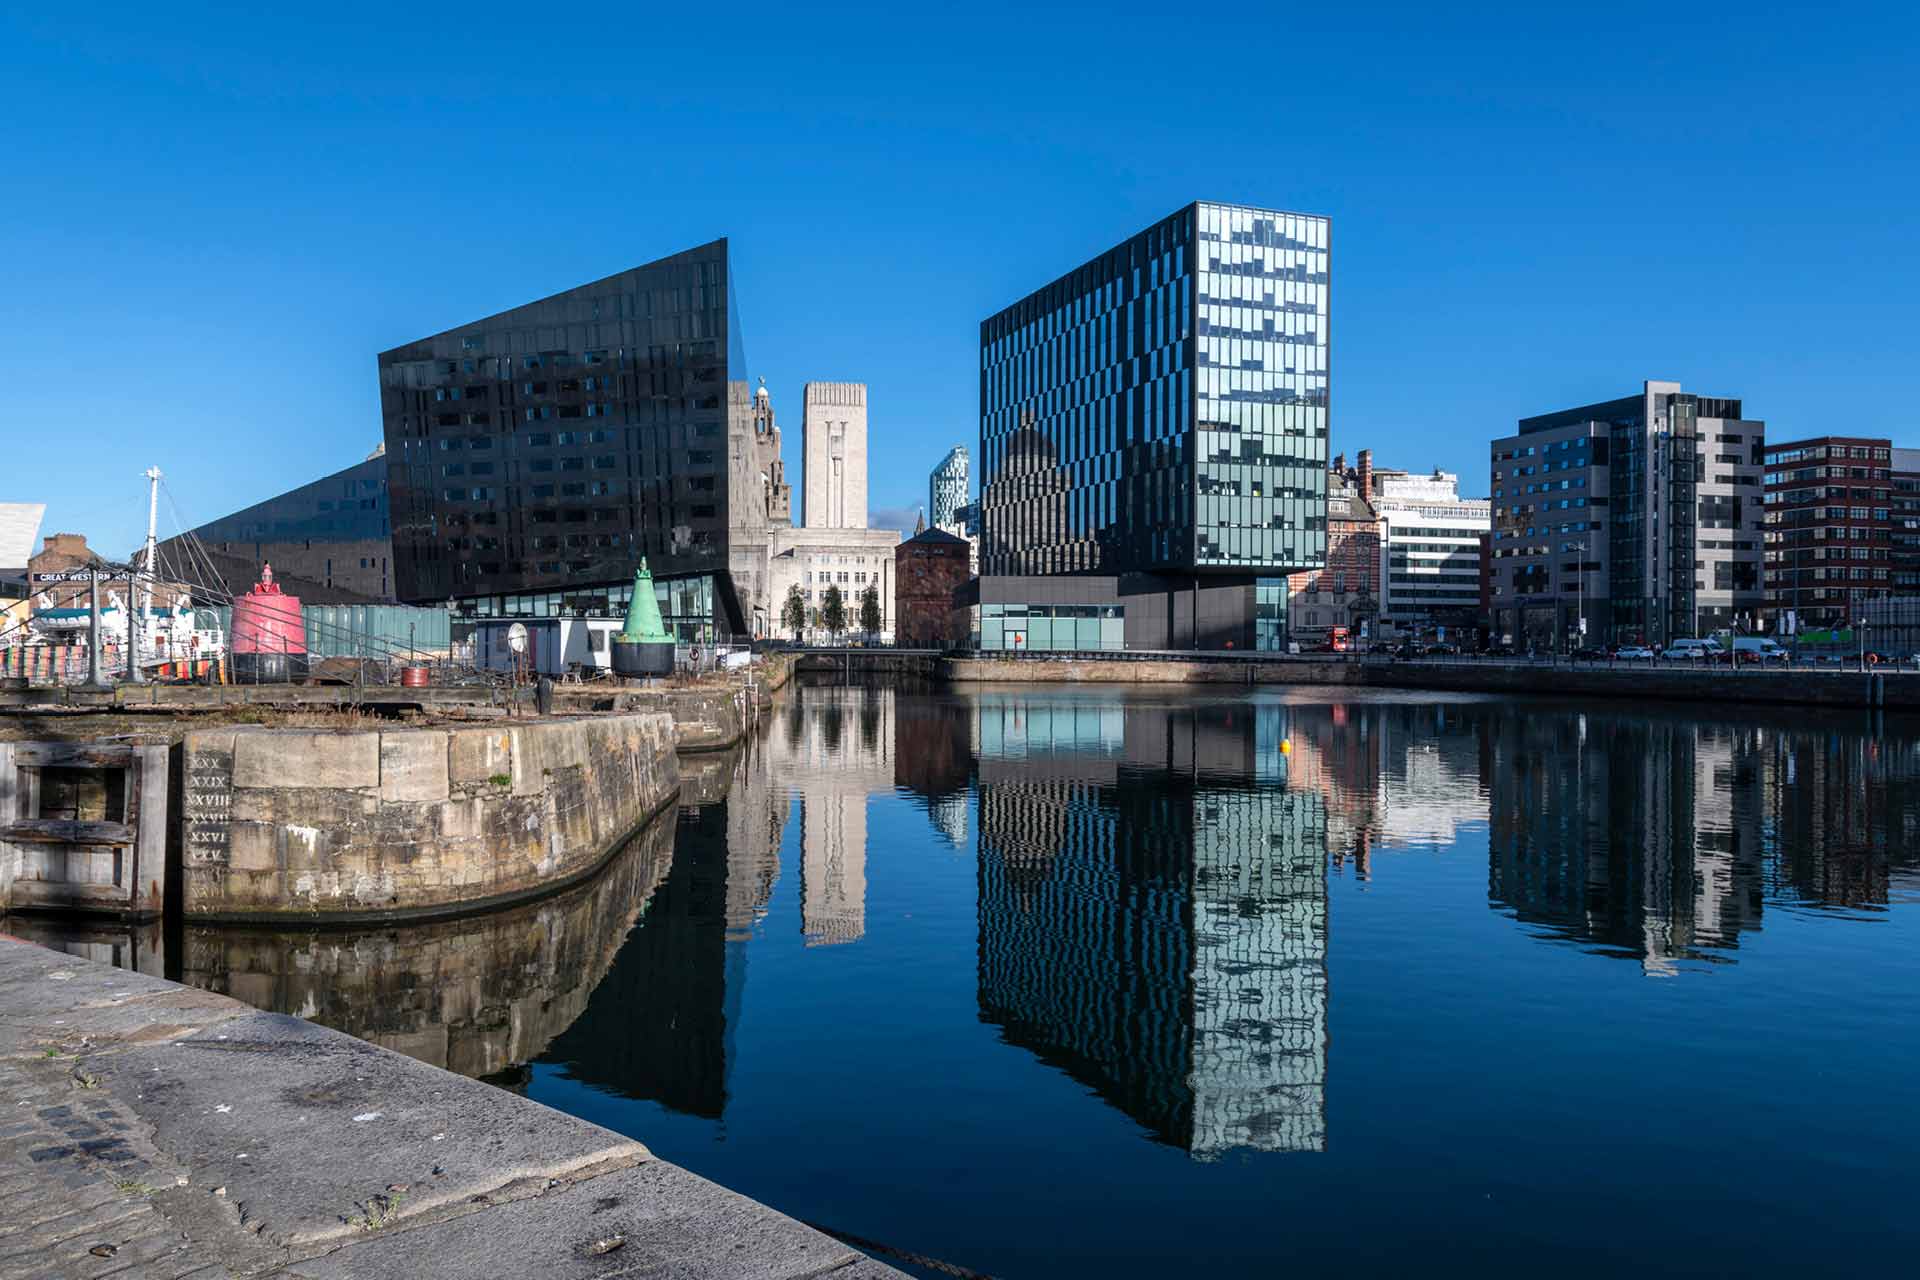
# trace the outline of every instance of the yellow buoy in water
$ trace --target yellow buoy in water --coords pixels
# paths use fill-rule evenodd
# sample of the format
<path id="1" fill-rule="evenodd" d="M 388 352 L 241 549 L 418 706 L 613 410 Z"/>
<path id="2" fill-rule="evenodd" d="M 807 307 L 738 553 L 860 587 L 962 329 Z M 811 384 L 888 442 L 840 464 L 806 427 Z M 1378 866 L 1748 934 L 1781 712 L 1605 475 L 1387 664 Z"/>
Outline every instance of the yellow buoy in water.
<path id="1" fill-rule="evenodd" d="M 1291 743 L 1290 739 L 1283 739 L 1280 745 L 1280 750 L 1283 755 L 1287 755 L 1291 753 Z"/>

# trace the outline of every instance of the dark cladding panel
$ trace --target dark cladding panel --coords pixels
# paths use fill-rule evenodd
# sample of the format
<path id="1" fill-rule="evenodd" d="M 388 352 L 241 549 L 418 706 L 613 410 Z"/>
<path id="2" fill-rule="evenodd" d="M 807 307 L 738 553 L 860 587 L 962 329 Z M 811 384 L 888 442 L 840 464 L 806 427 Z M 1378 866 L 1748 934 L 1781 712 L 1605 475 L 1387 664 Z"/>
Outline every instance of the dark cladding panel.
<path id="1" fill-rule="evenodd" d="M 727 597 L 728 382 L 746 377 L 735 367 L 738 319 L 729 303 L 728 244 L 717 241 L 380 354 L 381 410 L 389 465 L 397 595 L 419 603 L 626 584 L 643 555 L 659 577 L 711 575 Z"/>

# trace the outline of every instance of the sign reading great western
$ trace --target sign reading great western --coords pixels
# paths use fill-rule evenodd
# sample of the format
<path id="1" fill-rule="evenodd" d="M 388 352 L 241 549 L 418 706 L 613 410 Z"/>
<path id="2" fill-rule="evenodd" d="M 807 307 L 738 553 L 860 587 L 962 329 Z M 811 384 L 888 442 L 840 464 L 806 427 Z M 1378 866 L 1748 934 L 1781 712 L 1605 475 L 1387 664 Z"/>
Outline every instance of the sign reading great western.
<path id="1" fill-rule="evenodd" d="M 109 582 L 125 582 L 133 580 L 135 573 L 129 569 L 77 569 L 57 571 L 35 572 L 30 575 L 31 581 L 34 585 L 84 584 L 92 581 Z"/>

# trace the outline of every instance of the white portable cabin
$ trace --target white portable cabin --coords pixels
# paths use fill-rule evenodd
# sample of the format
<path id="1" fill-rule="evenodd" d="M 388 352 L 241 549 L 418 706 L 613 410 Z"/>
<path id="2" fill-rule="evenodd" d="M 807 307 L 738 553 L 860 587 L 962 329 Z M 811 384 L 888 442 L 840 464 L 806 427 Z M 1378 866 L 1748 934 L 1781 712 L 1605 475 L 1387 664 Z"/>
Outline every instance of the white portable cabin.
<path id="1" fill-rule="evenodd" d="M 509 642 L 510 629 L 517 623 L 525 627 L 527 634 L 527 666 L 537 674 L 558 678 L 572 672 L 611 671 L 611 637 L 619 632 L 625 623 L 617 618 L 550 617 L 546 618 L 493 618 L 477 620 L 474 637 L 476 665 L 488 670 L 509 671 L 515 669 L 515 656 Z"/>

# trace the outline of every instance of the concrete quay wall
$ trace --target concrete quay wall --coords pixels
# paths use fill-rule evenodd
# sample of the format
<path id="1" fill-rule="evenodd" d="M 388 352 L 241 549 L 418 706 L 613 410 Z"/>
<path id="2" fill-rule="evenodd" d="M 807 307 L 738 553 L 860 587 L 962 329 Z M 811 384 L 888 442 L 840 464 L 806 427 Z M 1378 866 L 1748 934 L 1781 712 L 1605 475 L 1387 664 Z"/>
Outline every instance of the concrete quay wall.
<path id="1" fill-rule="evenodd" d="M 1048 659 L 1024 657 L 1019 659 L 963 658 L 942 659 L 936 673 L 944 680 L 957 683 L 990 682 L 994 683 L 1059 682 L 1127 684 L 1283 684 L 1356 685 L 1366 683 L 1354 665 L 1336 662 L 1264 661 L 1245 659 L 1192 659 L 1074 658 Z"/>
<path id="2" fill-rule="evenodd" d="M 472 910 L 563 887 L 598 867 L 627 838 L 678 796 L 675 721 L 662 713 L 542 719 L 469 728 L 402 728 L 315 732 L 248 727 L 195 730 L 178 747 L 178 827 L 185 918 L 202 921 L 347 921 Z"/>
<path id="3" fill-rule="evenodd" d="M 0 938 L 0 1092 L 10 1103 L 0 1134 L 0 1184 L 9 1194 L 0 1280 L 82 1275 L 249 1276 L 270 1280 L 405 1276 L 431 1280 L 508 1275 L 564 1280 L 638 1276 L 876 1279 L 900 1274 L 804 1224 L 655 1157 L 641 1143 L 478 1080 L 468 1079 L 294 1016 L 256 1011 L 228 997 Z"/>
<path id="4" fill-rule="evenodd" d="M 1623 698 L 1657 702 L 1688 701 L 1920 710 L 1920 673 L 1695 669 L 1670 666 L 1614 665 L 1559 665 L 1470 661 L 1406 662 L 1275 659 L 1086 658 L 950 659 L 942 661 L 941 676 L 950 682 L 1043 683 L 1294 685 L 1406 688 L 1468 693 Z"/>

